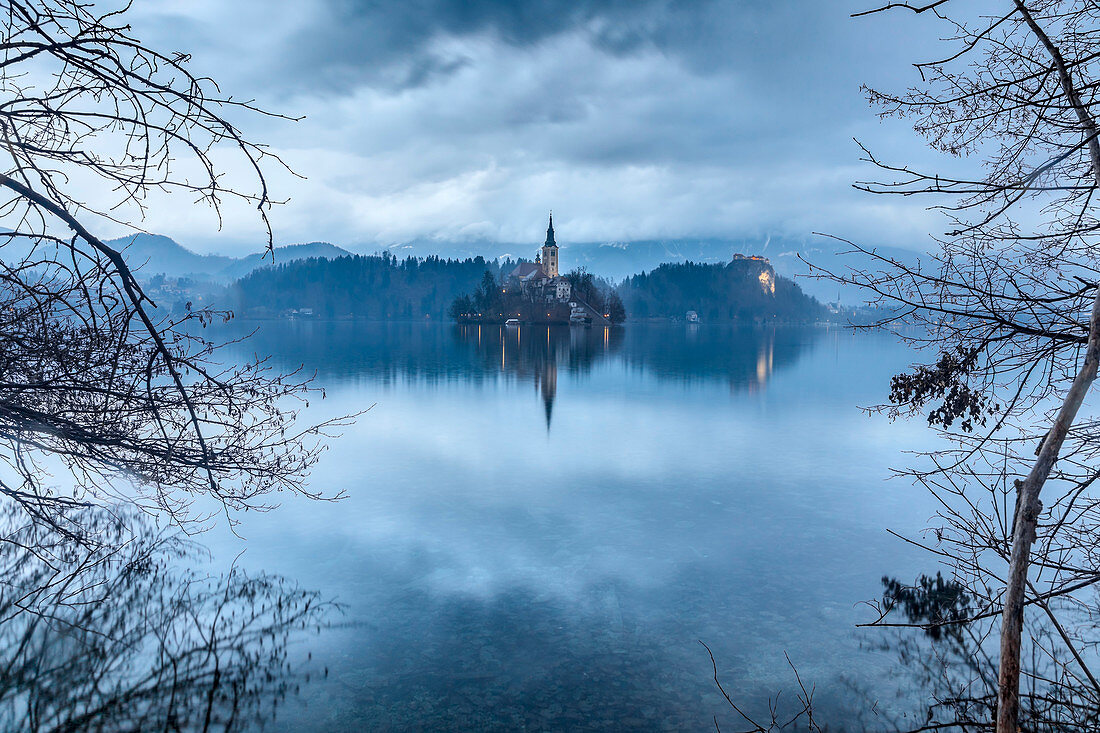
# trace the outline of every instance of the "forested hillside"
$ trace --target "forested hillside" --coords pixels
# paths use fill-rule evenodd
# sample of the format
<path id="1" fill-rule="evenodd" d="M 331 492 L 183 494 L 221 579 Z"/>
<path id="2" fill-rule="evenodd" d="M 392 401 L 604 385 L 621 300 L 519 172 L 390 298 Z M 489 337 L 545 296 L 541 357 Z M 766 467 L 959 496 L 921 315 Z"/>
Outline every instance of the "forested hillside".
<path id="1" fill-rule="evenodd" d="M 824 317 L 827 312 L 819 302 L 803 293 L 793 281 L 777 275 L 772 267 L 763 260 L 744 259 L 722 264 L 681 263 L 661 265 L 649 272 L 631 276 L 624 281 L 619 290 L 631 319 L 658 318 L 684 318 L 686 311 L 696 311 L 701 319 L 708 322 L 811 321 Z"/>
<path id="2" fill-rule="evenodd" d="M 486 260 L 481 256 L 459 260 L 434 257 L 400 259 L 389 254 L 297 260 L 255 270 L 229 287 L 228 305 L 243 316 L 278 317 L 305 310 L 317 318 L 358 318 L 378 320 L 417 319 L 446 319 L 453 315 L 452 305 L 463 296 L 476 293 L 490 272 L 493 283 L 500 284 L 517 263 L 511 260 Z M 777 275 L 765 261 L 745 259 L 722 264 L 685 263 L 660 265 L 652 271 L 627 278 L 618 289 L 628 319 L 681 318 L 691 309 L 707 322 L 813 321 L 825 316 L 825 309 L 790 280 Z M 605 302 L 593 286 L 588 296 L 601 305 Z M 576 292 L 582 292 L 581 282 L 573 282 Z M 494 284 L 491 295 L 499 297 Z"/>
<path id="3" fill-rule="evenodd" d="M 477 257 L 460 260 L 443 259 L 436 256 L 400 259 L 387 254 L 300 260 L 256 270 L 235 283 L 231 288 L 231 299 L 237 311 L 245 315 L 263 317 L 283 315 L 292 310 L 312 309 L 313 315 L 323 318 L 340 318 L 349 317 L 374 319 L 445 318 L 449 307 L 459 294 L 473 291 L 488 270 L 498 279 L 503 268 L 509 270 L 516 265 L 511 260 L 501 263 Z"/>

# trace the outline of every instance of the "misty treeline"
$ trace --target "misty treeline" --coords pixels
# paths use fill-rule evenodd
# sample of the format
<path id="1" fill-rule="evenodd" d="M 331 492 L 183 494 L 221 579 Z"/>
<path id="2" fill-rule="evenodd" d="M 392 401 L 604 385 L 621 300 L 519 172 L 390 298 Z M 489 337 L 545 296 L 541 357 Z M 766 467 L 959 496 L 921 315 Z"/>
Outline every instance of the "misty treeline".
<path id="1" fill-rule="evenodd" d="M 512 260 L 486 260 L 481 256 L 464 259 L 446 259 L 436 256 L 399 258 L 388 253 L 375 255 L 342 257 L 332 259 L 310 258 L 258 269 L 230 286 L 229 298 L 241 314 L 260 317 L 273 317 L 304 308 L 311 308 L 316 316 L 327 318 L 361 318 L 377 320 L 422 319 L 426 317 L 444 319 L 456 297 L 474 290 L 488 272 L 496 279 L 516 266 Z"/>
<path id="2" fill-rule="evenodd" d="M 274 318 L 307 308 L 319 318 L 359 318 L 375 320 L 444 319 L 495 321 L 517 316 L 524 320 L 542 320 L 550 308 L 550 319 L 567 320 L 570 311 L 566 305 L 529 302 L 507 278 L 518 262 L 511 260 L 487 260 L 482 257 L 449 260 L 437 256 L 399 258 L 386 252 L 378 255 L 299 260 L 258 269 L 231 286 L 226 300 L 242 315 Z M 824 308 L 789 279 L 779 276 L 766 264 L 745 259 L 724 264 L 665 263 L 651 271 L 629 277 L 618 286 L 580 267 L 562 276 L 571 283 L 573 295 L 619 324 L 629 317 L 682 319 L 692 309 L 708 322 L 811 322 L 828 316 Z"/>
<path id="3" fill-rule="evenodd" d="M 126 731 L 175 729 L 232 730 L 262 727 L 282 701 L 313 675 L 326 673 L 289 653 L 291 635 L 317 631 L 334 607 L 314 593 L 276 576 L 246 572 L 235 567 L 220 575 L 195 568 L 207 560 L 206 551 L 192 539 L 159 526 L 145 514 L 128 507 L 81 509 L 66 516 L 67 535 L 28 521 L 19 509 L 10 504 L 0 508 L 0 568 L 6 581 L 0 588 L 0 729 L 14 731 Z"/>
<path id="4" fill-rule="evenodd" d="M 298 260 L 256 270 L 230 287 L 227 299 L 240 314 L 257 317 L 279 317 L 306 308 L 319 318 L 359 318 L 375 320 L 442 319 L 495 322 L 516 316 L 525 321 L 568 320 L 569 306 L 561 303 L 531 302 L 508 277 L 518 262 L 511 260 L 487 260 L 482 257 L 449 260 L 436 256 L 399 258 L 387 252 L 378 255 Z M 649 272 L 631 276 L 618 285 L 578 267 L 562 276 L 570 282 L 574 301 L 580 299 L 618 324 L 630 318 L 682 319 L 692 309 L 708 322 L 811 322 L 828 316 L 824 307 L 791 280 L 777 275 L 768 264 L 750 260 L 736 260 L 725 264 L 665 263 Z"/>
<path id="5" fill-rule="evenodd" d="M 695 311 L 702 320 L 709 322 L 744 322 L 777 321 L 806 322 L 823 318 L 828 314 L 819 302 L 804 293 L 793 281 L 777 275 L 769 265 L 755 260 L 735 260 L 725 264 L 689 263 L 664 263 L 650 272 L 627 277 L 618 290 L 632 318 L 684 318 L 686 311 Z"/>

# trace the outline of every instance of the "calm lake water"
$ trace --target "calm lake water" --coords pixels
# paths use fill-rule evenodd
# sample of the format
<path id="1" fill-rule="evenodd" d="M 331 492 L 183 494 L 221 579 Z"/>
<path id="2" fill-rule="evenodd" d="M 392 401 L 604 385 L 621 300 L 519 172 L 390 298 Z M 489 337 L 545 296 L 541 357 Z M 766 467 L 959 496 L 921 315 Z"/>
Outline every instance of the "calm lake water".
<path id="1" fill-rule="evenodd" d="M 931 437 L 919 422 L 892 424 L 859 408 L 884 401 L 890 377 L 913 359 L 892 337 L 830 328 L 745 328 L 676 325 L 589 329 L 264 321 L 243 352 L 271 353 L 278 367 L 314 370 L 328 397 L 309 411 L 316 418 L 372 408 L 332 444 L 312 478 L 312 486 L 349 495 L 337 504 L 290 500 L 271 513 L 246 515 L 237 539 L 221 528 L 204 537 L 219 563 L 235 560 L 242 567 L 282 574 L 343 604 L 330 629 L 295 642 L 294 655 L 311 655 L 312 681 L 280 706 L 275 728 L 290 730 L 713 730 L 715 715 L 725 731 L 741 722 L 716 690 L 703 640 L 713 649 L 725 687 L 745 710 L 765 711 L 769 695 L 791 702 L 797 687 L 786 653 L 807 685 L 815 684 L 818 718 L 857 729 L 885 721 L 873 712 L 905 709 L 907 683 L 890 654 L 872 650 L 876 633 L 854 628 L 874 615 L 859 602 L 880 595 L 883 574 L 908 579 L 935 568 L 932 559 L 885 532 L 917 533 L 935 511 L 928 497 L 904 480 L 887 480 L 890 467 L 906 463 L 902 450 L 929 445 Z"/>

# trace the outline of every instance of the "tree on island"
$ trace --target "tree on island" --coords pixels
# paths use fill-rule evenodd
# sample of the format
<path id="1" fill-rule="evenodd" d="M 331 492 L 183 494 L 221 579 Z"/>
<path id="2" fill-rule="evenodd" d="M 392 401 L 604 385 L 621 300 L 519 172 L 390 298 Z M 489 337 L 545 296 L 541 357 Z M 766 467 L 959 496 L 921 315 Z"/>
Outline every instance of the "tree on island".
<path id="1" fill-rule="evenodd" d="M 607 293 L 613 290 L 610 283 L 598 279 L 583 266 L 572 270 L 563 276 L 570 284 L 572 296 L 590 304 L 597 312 L 606 313 L 606 305 Z"/>
<path id="2" fill-rule="evenodd" d="M 513 280 L 503 279 L 501 283 L 491 271 L 486 270 L 481 281 L 472 294 L 466 293 L 455 297 L 448 311 L 450 317 L 459 322 L 477 322 L 502 323 L 512 318 L 531 323 L 568 323 L 571 313 L 570 302 L 583 302 L 616 325 L 626 321 L 626 311 L 622 301 L 608 282 L 592 275 L 580 267 L 562 276 L 571 285 L 569 301 L 549 300 L 529 294 Z"/>
<path id="3" fill-rule="evenodd" d="M 624 303 L 617 291 L 611 290 L 607 297 L 606 310 L 607 316 L 613 323 L 618 324 L 625 322 L 627 318 L 627 314 Z"/>
<path id="4" fill-rule="evenodd" d="M 1080 0 L 1005 0 L 994 16 L 978 16 L 967 4 L 942 0 L 920 4 L 892 3 L 866 13 L 926 13 L 943 21 L 950 46 L 939 59 L 917 64 L 920 82 L 903 94 L 866 90 L 884 117 L 908 117 L 934 150 L 960 160 L 944 173 L 886 162 L 867 150 L 867 160 L 883 171 L 885 181 L 858 184 L 872 193 L 931 197 L 948 218 L 950 230 L 937 238 L 938 252 L 919 266 L 909 266 L 853 244 L 853 248 L 877 259 L 877 268 L 827 275 L 860 286 L 892 314 L 875 325 L 895 330 L 908 343 L 933 352 L 930 359 L 893 378 L 887 415 L 922 414 L 951 446 L 925 455 L 925 462 L 908 472 L 936 495 L 942 506 L 929 548 L 948 566 L 954 583 L 970 602 L 965 617 L 918 623 L 920 627 L 964 626 L 983 648 L 986 634 L 1000 635 L 996 680 L 974 671 L 952 692 L 958 704 L 935 709 L 955 713 L 955 719 L 929 718 L 938 727 L 995 726 L 998 733 L 1022 730 L 1070 730 L 1095 725 L 1100 698 L 1096 590 L 1100 577 L 1100 504 L 1092 486 L 1099 475 L 1100 419 L 1084 406 L 1100 360 L 1100 253 L 1094 241 L 1100 225 L 1096 207 L 1100 184 L 1100 36 L 1100 7 Z M 1027 666 L 1021 694 L 1021 659 L 1057 660 L 1056 668 Z M 890 625 L 896 604 L 886 598 L 878 624 Z"/>
<path id="5" fill-rule="evenodd" d="M 488 313 L 495 312 L 501 305 L 503 301 L 502 294 L 502 289 L 491 271 L 486 270 L 479 285 L 475 291 L 473 298 L 474 308 L 480 313 Z"/>

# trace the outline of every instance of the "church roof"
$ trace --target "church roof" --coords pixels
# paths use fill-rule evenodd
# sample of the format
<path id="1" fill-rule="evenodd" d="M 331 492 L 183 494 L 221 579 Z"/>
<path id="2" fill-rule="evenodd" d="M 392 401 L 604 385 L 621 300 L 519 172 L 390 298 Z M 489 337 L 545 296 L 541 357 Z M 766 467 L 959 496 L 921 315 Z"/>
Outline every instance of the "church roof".
<path id="1" fill-rule="evenodd" d="M 546 278 L 548 276 L 540 264 L 525 262 L 517 265 L 510 274 L 510 277 L 514 277 L 523 280 Z"/>

